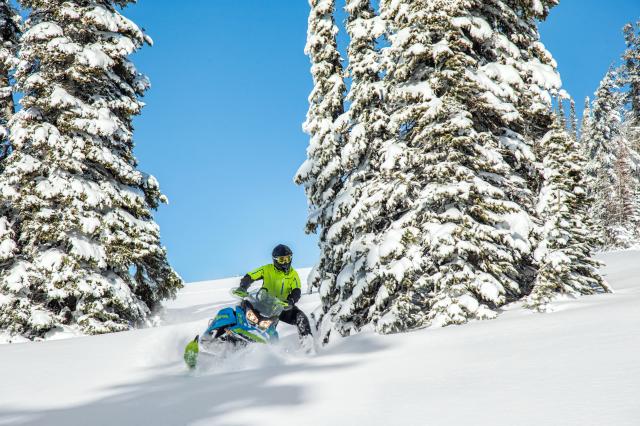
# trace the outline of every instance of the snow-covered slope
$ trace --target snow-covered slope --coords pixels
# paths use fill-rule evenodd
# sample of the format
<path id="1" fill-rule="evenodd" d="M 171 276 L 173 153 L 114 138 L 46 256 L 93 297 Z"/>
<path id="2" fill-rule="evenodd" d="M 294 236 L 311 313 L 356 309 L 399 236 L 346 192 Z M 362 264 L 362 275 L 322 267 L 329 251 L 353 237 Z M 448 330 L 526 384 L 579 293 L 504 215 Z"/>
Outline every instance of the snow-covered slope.
<path id="1" fill-rule="evenodd" d="M 124 333 L 47 342 L 0 345 L 0 425 L 277 425 L 297 423 L 301 425 L 581 425 L 640 425 L 640 252 L 628 251 L 604 255 L 606 277 L 617 293 L 557 302 L 554 314 L 535 314 L 512 305 L 497 320 L 391 336 L 363 334 L 343 340 L 311 357 L 297 353 L 292 327 L 282 324 L 283 343 L 277 347 L 255 346 L 220 364 L 192 374 L 184 370 L 181 357 L 185 342 L 201 331 L 218 308 L 233 302 L 227 290 L 239 281 L 235 279 L 189 284 L 175 301 L 168 304 L 159 327 Z M 318 304 L 316 294 L 304 297 L 302 308 L 308 312 Z"/>

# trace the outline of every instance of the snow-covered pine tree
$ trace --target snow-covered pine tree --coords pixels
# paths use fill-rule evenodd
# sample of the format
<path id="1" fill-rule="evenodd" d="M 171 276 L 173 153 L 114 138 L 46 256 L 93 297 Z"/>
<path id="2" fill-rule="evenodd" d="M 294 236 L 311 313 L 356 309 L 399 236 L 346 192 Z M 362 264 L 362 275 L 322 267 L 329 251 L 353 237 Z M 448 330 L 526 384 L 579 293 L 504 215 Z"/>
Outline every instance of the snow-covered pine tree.
<path id="1" fill-rule="evenodd" d="M 601 232 L 599 238 L 600 248 L 613 248 L 628 247 L 633 239 L 631 235 L 635 232 L 634 215 L 623 215 L 621 212 L 630 210 L 621 206 L 629 202 L 618 197 L 629 192 L 621 188 L 636 186 L 628 180 L 631 176 L 624 170 L 631 167 L 628 153 L 622 131 L 622 95 L 618 90 L 619 86 L 618 73 L 610 68 L 597 89 L 592 109 L 592 117 L 587 129 L 583 129 L 583 139 L 588 159 L 586 173 L 592 178 L 592 183 L 589 187 L 589 196 L 593 199 L 591 214 Z M 625 157 L 619 159 L 619 154 Z"/>
<path id="2" fill-rule="evenodd" d="M 0 174 L 4 168 L 4 161 L 11 151 L 8 135 L 9 134 L 7 126 L 15 111 L 13 95 L 13 89 L 10 82 L 10 72 L 17 64 L 16 53 L 21 23 L 19 16 L 7 0 L 1 0 L 0 5 Z M 0 270 L 6 269 L 16 254 L 17 246 L 11 218 L 9 204 L 5 195 L 0 190 Z M 10 301 L 0 290 L 0 307 Z"/>
<path id="3" fill-rule="evenodd" d="M 566 113 L 564 107 L 564 101 L 563 97 L 559 96 L 557 98 L 557 121 L 560 127 L 564 129 L 568 129 L 568 125 L 566 117 Z"/>
<path id="4" fill-rule="evenodd" d="M 590 133 L 592 130 L 592 118 L 591 101 L 588 95 L 585 99 L 585 103 L 583 111 L 583 115 L 581 124 L 580 129 L 580 143 L 585 155 L 585 158 L 590 159 L 589 147 L 589 143 Z"/>
<path id="5" fill-rule="evenodd" d="M 630 222 L 635 228 L 630 233 L 634 241 L 629 243 L 629 245 L 640 241 L 640 228 L 636 218 L 640 209 L 640 21 L 634 24 L 630 23 L 624 27 L 623 32 L 627 48 L 622 57 L 623 62 L 621 82 L 625 89 L 624 96 L 625 109 L 621 129 L 622 138 L 619 145 L 619 151 L 624 160 L 620 159 L 617 168 L 621 174 L 622 180 L 628 182 L 624 191 L 631 199 L 625 200 L 626 206 L 623 210 L 633 217 Z"/>
<path id="6" fill-rule="evenodd" d="M 609 225 L 614 228 L 617 241 L 616 245 L 620 247 L 630 247 L 635 244 L 638 240 L 640 229 L 640 206 L 638 196 L 640 188 L 633 160 L 629 142 L 624 131 L 621 131 L 620 137 L 615 142 L 616 156 L 614 165 L 615 183 L 613 198 L 615 202 L 610 206 L 611 212 L 611 222 Z"/>
<path id="7" fill-rule="evenodd" d="M 389 29 L 390 46 L 385 48 L 384 75 L 385 110 L 390 116 L 388 128 L 390 137 L 372 157 L 382 159 L 379 171 L 368 165 L 369 178 L 362 187 L 359 200 L 376 220 L 358 234 L 351 249 L 352 256 L 337 280 L 338 288 L 357 272 L 352 295 L 344 294 L 336 304 L 322 306 L 333 329 L 341 333 L 356 331 L 370 323 L 380 332 L 394 332 L 429 324 L 444 325 L 495 316 L 493 308 L 524 295 L 532 275 L 532 237 L 535 192 L 540 181 L 532 146 L 552 126 L 551 95 L 561 85 L 552 57 L 539 42 L 535 19 L 544 18 L 554 1 L 512 6 L 503 1 L 473 2 L 382 0 L 380 12 Z"/>
<path id="8" fill-rule="evenodd" d="M 621 131 L 627 143 L 626 149 L 629 155 L 633 178 L 640 183 L 640 21 L 635 24 L 630 23 L 625 26 L 623 31 L 625 40 L 627 47 L 622 58 L 623 62 L 622 71 L 622 84 L 626 90 L 624 100 L 626 109 L 624 113 L 623 122 Z"/>
<path id="9" fill-rule="evenodd" d="M 387 116 L 383 108 L 385 87 L 381 79 L 381 57 L 376 41 L 385 31 L 385 21 L 377 15 L 370 0 L 347 0 L 345 9 L 348 15 L 346 28 L 350 38 L 348 49 L 349 66 L 348 71 L 352 81 L 347 98 L 350 103 L 350 108 L 346 116 L 345 143 L 341 151 L 341 164 L 343 171 L 343 185 L 337 196 L 333 211 L 332 224 L 321 236 L 323 264 L 332 266 L 333 270 L 323 273 L 321 292 L 324 309 L 317 320 L 322 327 L 320 334 L 327 338 L 335 325 L 341 335 L 351 334 L 351 330 L 369 322 L 374 310 L 363 311 L 361 307 L 370 306 L 378 291 L 380 281 L 367 261 L 368 249 L 376 235 L 375 229 L 384 218 L 381 211 L 384 200 L 376 189 L 380 183 L 382 161 L 380 156 L 381 146 L 387 139 Z"/>
<path id="10" fill-rule="evenodd" d="M 538 273 L 531 294 L 526 298 L 525 306 L 540 311 L 549 310 L 549 304 L 559 295 L 581 295 L 599 292 L 610 292 L 609 288 L 597 271 L 599 263 L 591 257 L 597 243 L 593 235 L 594 226 L 589 216 L 587 193 L 588 179 L 584 171 L 586 160 L 579 144 L 560 126 L 556 126 L 541 140 L 541 149 L 545 154 L 543 160 L 544 183 L 539 197 L 538 210 L 543 223 L 541 241 L 536 250 L 535 256 L 539 266 Z"/>
<path id="11" fill-rule="evenodd" d="M 20 18 L 17 12 L 10 4 L 9 0 L 1 0 L 0 3 L 0 164 L 6 157 L 10 151 L 7 125 L 15 111 L 12 88 L 10 82 L 10 73 L 16 64 L 16 51 L 19 37 L 20 27 Z"/>
<path id="12" fill-rule="evenodd" d="M 160 244 L 159 229 L 150 212 L 165 200 L 155 178 L 137 170 L 133 153 L 132 116 L 139 114 L 144 104 L 139 100 L 149 85 L 147 78 L 138 72 L 128 57 L 150 40 L 133 22 L 121 15 L 117 8 L 127 6 L 130 0 L 71 0 L 63 2 L 47 0 L 22 0 L 21 4 L 31 12 L 22 36 L 16 75 L 17 87 L 24 95 L 21 101 L 23 109 L 15 115 L 10 126 L 13 151 L 6 160 L 4 173 L 0 177 L 0 192 L 10 200 L 20 250 L 8 267 L 0 271 L 0 292 L 4 301 L 0 307 L 0 328 L 32 338 L 69 324 L 91 334 L 125 330 L 144 321 L 161 300 L 173 296 L 182 281 L 168 264 L 165 250 Z"/>
<path id="13" fill-rule="evenodd" d="M 335 24 L 335 0 L 309 0 L 311 10 L 308 20 L 308 32 L 305 50 L 311 61 L 311 70 L 314 86 L 309 98 L 310 105 L 303 128 L 310 137 L 306 160 L 297 171 L 294 181 L 305 188 L 309 206 L 309 215 L 307 223 L 307 232 L 316 232 L 320 229 L 320 249 L 324 254 L 326 247 L 322 246 L 327 237 L 323 234 L 331 227 L 333 205 L 336 195 L 342 184 L 342 176 L 340 160 L 340 150 L 343 143 L 343 124 L 336 121 L 344 114 L 344 100 L 346 89 L 343 77 L 343 69 L 337 45 L 338 28 Z M 319 287 L 322 280 L 336 279 L 331 275 L 333 268 L 328 257 L 322 255 L 319 262 L 312 272 L 308 280 L 311 287 Z"/>
<path id="14" fill-rule="evenodd" d="M 552 95 L 557 95 L 561 84 L 553 58 L 539 41 L 536 20 L 545 18 L 556 1 L 508 2 L 497 0 L 461 2 L 452 11 L 447 2 L 435 10 L 448 11 L 453 24 L 460 32 L 450 32 L 438 42 L 439 48 L 432 81 L 441 80 L 441 86 L 431 85 L 443 104 L 451 108 L 436 120 L 433 134 L 437 146 L 443 143 L 449 160 L 436 166 L 427 200 L 427 211 L 439 213 L 426 222 L 445 228 L 446 232 L 435 232 L 429 238 L 428 253 L 433 262 L 428 280 L 435 290 L 428 318 L 432 324 L 443 325 L 494 317 L 496 308 L 527 293 L 534 272 L 531 252 L 536 243 L 533 232 L 535 221 L 534 196 L 541 181 L 534 157 L 534 145 L 548 130 L 554 120 L 550 111 Z M 448 163 L 459 165 L 444 173 L 441 166 Z"/>
<path id="15" fill-rule="evenodd" d="M 569 129 L 569 133 L 571 137 L 572 137 L 574 141 L 578 141 L 578 121 L 575 101 L 572 97 L 570 100 L 570 108 Z"/>
<path id="16" fill-rule="evenodd" d="M 348 175 L 361 165 L 366 154 L 379 148 L 379 144 L 386 136 L 385 131 L 388 118 L 382 109 L 382 103 L 384 96 L 384 85 L 381 80 L 382 67 L 380 53 L 377 47 L 377 39 L 383 35 L 386 30 L 384 20 L 377 15 L 370 0 L 347 0 L 345 8 L 348 16 L 346 28 L 350 38 L 348 49 L 348 71 L 352 82 L 347 98 L 350 103 L 348 137 L 341 151 L 341 162 Z"/>
<path id="17" fill-rule="evenodd" d="M 411 272 L 420 263 L 410 260 L 421 257 L 421 252 L 408 253 L 407 244 L 412 237 L 398 221 L 410 208 L 418 187 L 406 174 L 407 146 L 388 135 L 386 112 L 391 106 L 391 97 L 397 99 L 402 96 L 397 88 L 390 86 L 388 79 L 373 84 L 377 67 L 393 62 L 400 64 L 399 58 L 403 50 L 401 46 L 393 47 L 393 37 L 398 30 L 396 19 L 409 2 L 382 5 L 378 24 L 388 26 L 392 47 L 385 49 L 385 59 L 379 59 L 377 64 L 366 61 L 367 56 L 375 55 L 374 40 L 377 34 L 360 34 L 363 25 L 355 24 L 366 16 L 371 16 L 370 6 L 361 7 L 362 2 L 350 2 L 350 70 L 360 70 L 359 77 L 354 76 L 350 97 L 356 105 L 350 139 L 361 140 L 361 135 L 366 137 L 366 156 L 350 176 L 341 194 L 345 206 L 355 203 L 347 218 L 352 241 L 341 271 L 334 281 L 323 284 L 323 320 L 321 324 L 321 335 L 325 340 L 334 332 L 344 335 L 356 332 L 372 322 L 378 331 L 384 331 L 378 321 L 385 311 L 390 312 L 389 301 L 411 298 L 406 285 L 420 277 Z M 425 24 L 416 13 L 407 17 L 407 25 L 421 28 L 410 35 L 407 31 L 406 47 L 416 42 L 425 30 Z M 409 302 L 404 321 L 419 326 L 424 314 L 416 311 L 415 304 Z M 406 102 L 417 104 L 425 98 L 413 85 L 403 92 Z M 372 126 L 373 112 L 381 99 L 385 103 L 379 111 L 382 117 L 384 126 Z M 412 110 L 418 116 L 427 109 L 417 107 Z M 353 158 L 352 150 L 346 149 L 345 158 Z M 359 106 L 370 108 L 369 113 Z M 365 22 L 371 24 L 373 17 Z"/>
<path id="18" fill-rule="evenodd" d="M 618 101 L 614 92 L 616 87 L 614 70 L 610 69 L 600 83 L 589 111 L 585 110 L 583 121 L 582 139 L 587 159 L 585 171 L 593 181 L 589 188 L 589 194 L 593 201 L 591 208 L 592 217 L 602 231 L 599 239 L 601 247 L 608 245 L 605 241 L 605 225 L 607 221 L 607 208 L 615 179 L 613 171 L 615 160 L 613 139 L 617 136 L 612 135 L 618 131 L 620 119 L 618 111 Z"/>
<path id="19" fill-rule="evenodd" d="M 640 152 L 640 21 L 634 25 L 631 22 L 624 27 L 624 35 L 627 48 L 623 55 L 624 82 L 628 88 L 626 96 L 626 102 L 629 106 L 629 110 L 626 119 L 628 122 L 627 126 L 631 147 L 635 152 Z"/>

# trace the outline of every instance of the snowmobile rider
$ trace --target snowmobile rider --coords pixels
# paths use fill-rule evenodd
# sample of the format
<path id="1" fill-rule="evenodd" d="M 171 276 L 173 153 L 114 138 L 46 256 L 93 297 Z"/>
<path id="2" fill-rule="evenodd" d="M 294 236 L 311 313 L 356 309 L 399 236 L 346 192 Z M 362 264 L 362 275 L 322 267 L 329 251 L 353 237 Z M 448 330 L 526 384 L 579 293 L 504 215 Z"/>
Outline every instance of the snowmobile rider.
<path id="1" fill-rule="evenodd" d="M 301 282 L 298 274 L 291 265 L 292 259 L 292 252 L 290 248 L 285 245 L 279 244 L 273 249 L 272 254 L 273 263 L 262 266 L 247 274 L 240 280 L 240 287 L 233 290 L 233 294 L 242 298 L 246 297 L 248 293 L 248 289 L 252 283 L 259 280 L 263 280 L 262 288 L 266 289 L 270 295 L 280 300 L 289 304 L 289 308 L 283 311 L 279 316 L 279 320 L 297 327 L 299 336 L 302 341 L 307 340 L 306 337 L 311 335 L 311 329 L 309 321 L 306 315 L 295 304 L 301 299 Z"/>

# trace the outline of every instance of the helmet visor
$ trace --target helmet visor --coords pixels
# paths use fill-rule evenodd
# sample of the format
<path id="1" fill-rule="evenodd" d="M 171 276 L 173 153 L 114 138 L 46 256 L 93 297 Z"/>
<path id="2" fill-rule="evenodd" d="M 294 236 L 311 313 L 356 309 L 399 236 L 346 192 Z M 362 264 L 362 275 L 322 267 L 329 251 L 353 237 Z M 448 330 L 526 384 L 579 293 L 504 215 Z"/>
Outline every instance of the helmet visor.
<path id="1" fill-rule="evenodd" d="M 291 263 L 292 257 L 291 255 L 287 255 L 283 256 L 278 256 L 274 257 L 274 261 L 279 264 L 282 265 L 290 264 Z"/>

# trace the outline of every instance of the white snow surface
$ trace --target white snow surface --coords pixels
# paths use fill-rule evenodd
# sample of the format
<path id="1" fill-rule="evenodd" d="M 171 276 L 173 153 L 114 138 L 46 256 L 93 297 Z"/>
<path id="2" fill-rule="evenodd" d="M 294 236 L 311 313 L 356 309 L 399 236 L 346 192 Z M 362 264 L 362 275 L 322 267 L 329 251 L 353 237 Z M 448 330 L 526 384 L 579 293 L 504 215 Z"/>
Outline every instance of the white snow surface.
<path id="1" fill-rule="evenodd" d="M 556 301 L 551 313 L 540 314 L 527 311 L 517 304 L 508 306 L 495 320 L 476 322 L 461 326 L 427 329 L 405 334 L 382 336 L 366 332 L 338 341 L 312 355 L 299 353 L 293 327 L 281 323 L 281 344 L 271 347 L 256 345 L 196 372 L 187 372 L 181 358 L 184 345 L 205 327 L 209 318 L 219 309 L 234 302 L 228 290 L 238 284 L 238 278 L 189 284 L 181 291 L 176 300 L 166 304 L 156 327 L 101 336 L 0 345 L 0 425 L 280 425 L 295 422 L 302 425 L 578 425 L 640 425 L 640 361 L 640 251 L 629 250 L 599 256 L 607 264 L 603 271 L 616 293 Z M 318 295 L 304 295 L 300 307 L 308 313 L 318 305 Z"/>

